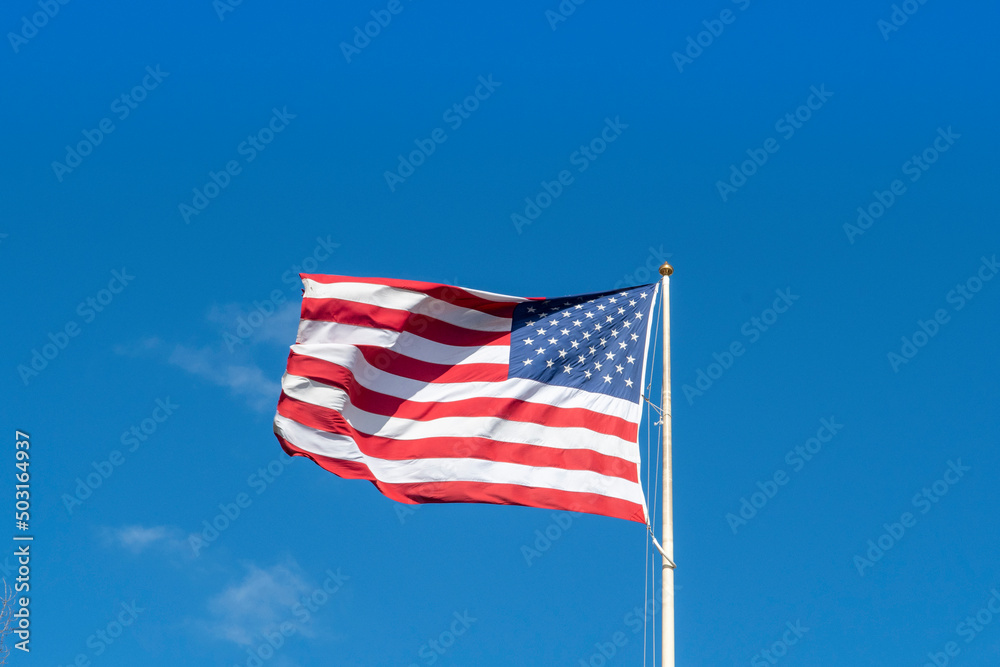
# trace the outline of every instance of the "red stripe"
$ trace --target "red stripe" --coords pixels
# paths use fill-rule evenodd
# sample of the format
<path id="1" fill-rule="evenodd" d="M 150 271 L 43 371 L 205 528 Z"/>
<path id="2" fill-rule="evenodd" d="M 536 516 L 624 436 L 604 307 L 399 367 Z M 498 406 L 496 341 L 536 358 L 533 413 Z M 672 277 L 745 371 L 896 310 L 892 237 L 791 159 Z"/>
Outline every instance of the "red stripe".
<path id="1" fill-rule="evenodd" d="M 355 277 L 317 274 L 300 274 L 301 278 L 324 284 L 331 284 L 343 282 L 381 285 L 423 293 L 436 299 L 458 306 L 501 317 L 512 318 L 515 306 L 523 301 L 543 300 L 539 298 L 523 299 L 515 297 L 510 299 L 494 301 L 477 295 L 458 287 L 428 282 L 392 279 Z"/>
<path id="2" fill-rule="evenodd" d="M 582 408 L 567 408 L 509 398 L 475 397 L 452 401 L 421 402 L 397 397 L 372 390 L 358 383 L 352 371 L 344 366 L 293 353 L 289 356 L 288 373 L 341 389 L 347 393 L 353 406 L 370 413 L 423 421 L 446 417 L 492 416 L 512 421 L 532 423 L 555 427 L 579 427 L 633 441 L 637 438 L 638 425 L 621 418 Z"/>
<path id="3" fill-rule="evenodd" d="M 340 412 L 299 401 L 282 393 L 278 406 L 278 414 L 313 429 L 351 437 L 364 455 L 386 460 L 403 460 L 433 458 L 467 458 L 520 464 L 529 466 L 591 471 L 604 475 L 638 483 L 637 465 L 623 459 L 584 449 L 560 449 L 520 443 L 511 443 L 479 437 L 439 437 L 408 440 L 400 440 L 363 433 L 348 423 Z"/>
<path id="4" fill-rule="evenodd" d="M 508 379 L 508 366 L 504 364 L 465 364 L 452 366 L 418 360 L 375 346 L 356 346 L 369 364 L 376 368 L 396 376 L 429 383 L 498 382 Z M 343 366 L 314 357 L 290 352 L 287 369 L 289 373 L 317 380 L 326 384 L 345 386 L 344 382 L 353 381 L 353 375 L 349 379 L 343 374 L 350 372 Z"/>
<path id="5" fill-rule="evenodd" d="M 646 523 L 641 505 L 623 500 L 595 494 L 557 490 L 508 484 L 495 484 L 479 482 L 444 482 L 393 484 L 376 480 L 366 466 L 358 463 L 327 457 L 300 449 L 278 436 L 279 441 L 289 455 L 309 458 L 328 471 L 344 478 L 369 480 L 386 496 L 399 502 L 410 504 L 455 502 L 518 505 L 557 510 L 581 512 Z"/>
<path id="6" fill-rule="evenodd" d="M 398 309 L 387 308 L 345 300 L 324 298 L 304 298 L 302 302 L 301 318 L 305 320 L 324 321 L 410 333 L 440 343 L 455 346 L 509 345 L 511 331 L 491 332 L 468 329 L 429 316 Z"/>

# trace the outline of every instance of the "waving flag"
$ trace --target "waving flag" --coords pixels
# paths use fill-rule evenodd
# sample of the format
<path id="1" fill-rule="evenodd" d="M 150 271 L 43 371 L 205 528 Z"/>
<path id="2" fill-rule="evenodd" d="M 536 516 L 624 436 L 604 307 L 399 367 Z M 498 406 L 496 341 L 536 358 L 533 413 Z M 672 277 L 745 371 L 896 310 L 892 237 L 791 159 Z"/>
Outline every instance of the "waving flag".
<path id="1" fill-rule="evenodd" d="M 562 299 L 522 298 L 426 282 L 301 274 L 305 289 L 296 344 L 291 347 L 273 428 L 287 454 L 307 457 L 339 477 L 370 480 L 387 497 L 406 503 L 469 502 L 521 505 L 606 515 L 646 523 L 647 514 L 639 477 L 640 458 L 637 443 L 645 362 L 658 283 Z"/>

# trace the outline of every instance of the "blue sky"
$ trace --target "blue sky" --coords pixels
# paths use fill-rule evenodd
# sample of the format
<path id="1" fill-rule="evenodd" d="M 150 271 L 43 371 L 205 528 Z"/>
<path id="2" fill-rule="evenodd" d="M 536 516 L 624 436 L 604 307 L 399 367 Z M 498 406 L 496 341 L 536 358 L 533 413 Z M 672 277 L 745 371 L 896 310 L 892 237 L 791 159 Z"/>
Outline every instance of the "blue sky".
<path id="1" fill-rule="evenodd" d="M 995 4 L 929 1 L 817 4 L 722 0 L 667 6 L 645 2 L 431 3 L 427 2 L 104 4 L 15 0 L 0 10 L 6 131 L 0 247 L 5 287 L 4 498 L 14 514 L 15 428 L 31 435 L 31 654 L 16 651 L 11 664 L 204 665 L 297 665 L 613 665 L 642 661 L 646 536 L 641 526 L 609 518 L 487 505 L 404 506 L 280 451 L 270 425 L 288 346 L 294 339 L 300 270 L 435 281 L 524 296 L 582 294 L 650 280 L 649 270 L 668 258 L 676 268 L 672 285 L 678 665 L 986 665 L 1000 661 L 998 479 L 998 255 Z M 17 577 L 13 541 L 0 563 L 7 580 Z"/>

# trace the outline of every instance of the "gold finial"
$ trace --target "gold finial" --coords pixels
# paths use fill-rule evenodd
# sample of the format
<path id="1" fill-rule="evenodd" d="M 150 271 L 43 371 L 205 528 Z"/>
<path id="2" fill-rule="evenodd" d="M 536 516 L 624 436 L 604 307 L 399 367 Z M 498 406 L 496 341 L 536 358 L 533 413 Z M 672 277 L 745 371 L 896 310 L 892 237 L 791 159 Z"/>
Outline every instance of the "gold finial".
<path id="1" fill-rule="evenodd" d="M 673 272 L 673 267 L 669 263 L 665 262 L 659 269 L 660 276 L 670 276 Z"/>

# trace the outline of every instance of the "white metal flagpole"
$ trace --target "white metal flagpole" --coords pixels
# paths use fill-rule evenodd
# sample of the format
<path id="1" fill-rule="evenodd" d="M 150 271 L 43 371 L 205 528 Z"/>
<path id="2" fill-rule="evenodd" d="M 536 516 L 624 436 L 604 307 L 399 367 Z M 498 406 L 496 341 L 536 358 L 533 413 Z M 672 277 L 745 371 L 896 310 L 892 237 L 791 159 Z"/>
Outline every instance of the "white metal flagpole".
<path id="1" fill-rule="evenodd" d="M 662 411 L 663 476 L 662 487 L 663 498 L 662 513 L 662 552 L 663 557 L 662 578 L 662 667 L 675 667 L 674 608 L 674 561 L 672 478 L 671 391 L 670 386 L 670 325 L 669 276 L 674 272 L 670 263 L 664 263 L 658 271 L 661 275 L 662 297 L 663 346 Z"/>

